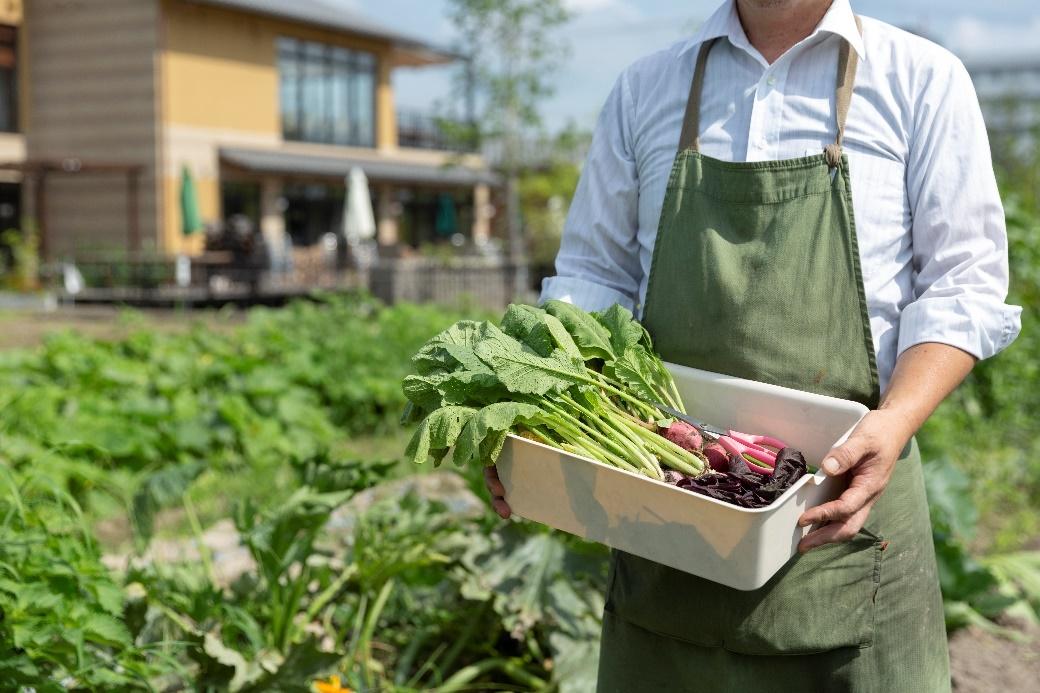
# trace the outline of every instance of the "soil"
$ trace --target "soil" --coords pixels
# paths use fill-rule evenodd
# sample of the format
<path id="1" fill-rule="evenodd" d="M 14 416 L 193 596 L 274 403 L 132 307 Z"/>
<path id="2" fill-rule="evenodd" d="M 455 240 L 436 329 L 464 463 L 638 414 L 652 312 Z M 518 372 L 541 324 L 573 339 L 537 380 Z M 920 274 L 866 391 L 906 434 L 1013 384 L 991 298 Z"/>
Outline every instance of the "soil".
<path id="1" fill-rule="evenodd" d="M 51 334 L 67 330 L 71 330 L 88 337 L 102 339 L 118 339 L 140 329 L 168 332 L 185 331 L 199 321 L 217 330 L 232 327 L 243 322 L 244 314 L 239 310 L 186 312 L 167 310 L 141 311 L 128 311 L 116 307 L 100 306 L 64 306 L 52 311 L 0 310 L 0 350 L 15 348 L 30 348 L 38 346 Z"/>
<path id="2" fill-rule="evenodd" d="M 1040 693 L 1040 628 L 1003 624 L 1013 626 L 1022 636 L 1022 640 L 1012 639 L 991 633 L 974 626 L 956 631 L 949 640 L 953 689 L 956 693 Z"/>

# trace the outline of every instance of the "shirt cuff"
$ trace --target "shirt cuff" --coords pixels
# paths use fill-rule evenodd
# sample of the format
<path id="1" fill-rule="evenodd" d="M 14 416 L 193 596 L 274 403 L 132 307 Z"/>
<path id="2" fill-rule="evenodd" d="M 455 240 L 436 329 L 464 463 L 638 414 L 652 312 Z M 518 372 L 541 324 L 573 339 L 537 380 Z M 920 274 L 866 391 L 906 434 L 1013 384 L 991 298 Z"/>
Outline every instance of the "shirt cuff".
<path id="1" fill-rule="evenodd" d="M 586 311 L 599 311 L 608 308 L 616 303 L 621 305 L 629 310 L 633 310 L 635 302 L 631 297 L 624 293 L 601 284 L 573 277 L 554 276 L 544 279 L 542 285 L 542 291 L 539 304 L 554 299 L 575 305 Z"/>
<path id="2" fill-rule="evenodd" d="M 936 342 L 956 347 L 980 359 L 992 357 L 1008 346 L 1018 335 L 1021 329 L 1021 308 L 990 299 L 971 299 L 962 297 L 947 297 L 922 298 L 906 306 L 901 312 L 897 356 L 914 345 L 927 342 Z"/>

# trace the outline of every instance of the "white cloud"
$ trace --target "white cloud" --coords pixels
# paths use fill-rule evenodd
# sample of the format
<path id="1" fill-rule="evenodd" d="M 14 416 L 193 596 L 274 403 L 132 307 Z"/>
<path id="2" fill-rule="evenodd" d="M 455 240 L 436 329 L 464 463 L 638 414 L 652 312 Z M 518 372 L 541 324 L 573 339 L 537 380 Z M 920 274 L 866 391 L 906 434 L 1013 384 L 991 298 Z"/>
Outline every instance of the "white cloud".
<path id="1" fill-rule="evenodd" d="M 1038 54 L 1036 37 L 1040 31 L 1040 16 L 1034 16 L 1018 22 L 1006 22 L 988 21 L 975 17 L 962 16 L 955 19 L 946 33 L 946 42 L 950 49 L 962 57 L 971 58 L 1014 55 L 1022 58 L 1026 54 L 1034 56 Z"/>
<path id="2" fill-rule="evenodd" d="M 641 11 L 625 0 L 564 0 L 564 7 L 576 16 L 595 14 L 602 16 L 629 19 L 642 15 Z"/>
<path id="3" fill-rule="evenodd" d="M 606 9 L 609 9 L 618 4 L 618 0 L 564 0 L 565 7 L 570 11 L 576 13 L 581 13 Z"/>

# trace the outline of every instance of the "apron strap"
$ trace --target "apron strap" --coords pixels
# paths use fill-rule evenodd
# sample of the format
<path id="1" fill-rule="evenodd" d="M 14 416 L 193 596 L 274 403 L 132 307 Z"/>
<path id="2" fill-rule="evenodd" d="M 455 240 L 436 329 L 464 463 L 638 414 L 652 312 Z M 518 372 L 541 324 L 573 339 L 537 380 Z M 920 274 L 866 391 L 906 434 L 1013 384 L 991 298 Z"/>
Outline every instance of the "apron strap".
<path id="1" fill-rule="evenodd" d="M 720 37 L 715 37 L 703 43 L 699 52 L 690 92 L 687 103 L 680 139 L 679 151 L 689 149 L 695 152 L 699 151 L 700 109 L 706 65 L 709 52 Z"/>
<path id="2" fill-rule="evenodd" d="M 836 92 L 836 115 L 837 133 L 835 142 L 825 147 L 824 152 L 829 166 L 834 169 L 840 164 L 842 155 L 842 146 L 848 113 L 850 106 L 858 64 L 858 54 L 852 50 L 849 42 L 845 40 L 840 50 L 837 75 Z M 862 35 L 862 24 L 860 18 L 857 14 L 855 18 L 858 30 Z"/>
<path id="3" fill-rule="evenodd" d="M 824 151 L 829 166 L 833 168 L 840 164 L 842 153 L 842 145 L 858 64 L 858 54 L 852 50 L 849 42 L 845 39 L 840 50 L 836 86 L 836 113 L 837 133 L 835 143 L 825 146 Z M 679 150 L 699 151 L 700 109 L 708 54 L 720 37 L 715 37 L 703 43 L 699 52 L 683 121 L 679 145 Z M 855 18 L 858 30 L 862 33 L 862 24 L 858 14 Z"/>

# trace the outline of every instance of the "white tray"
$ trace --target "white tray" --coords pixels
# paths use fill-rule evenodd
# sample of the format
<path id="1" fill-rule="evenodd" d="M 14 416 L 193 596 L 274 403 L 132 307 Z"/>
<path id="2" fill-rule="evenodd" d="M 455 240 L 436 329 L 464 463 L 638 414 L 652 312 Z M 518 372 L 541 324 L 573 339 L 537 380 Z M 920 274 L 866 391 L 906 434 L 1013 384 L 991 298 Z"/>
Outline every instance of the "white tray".
<path id="1" fill-rule="evenodd" d="M 804 510 L 839 496 L 843 482 L 820 473 L 804 476 L 769 507 L 747 510 L 519 437 L 508 437 L 497 466 L 511 509 L 520 516 L 744 591 L 761 587 L 795 554 L 798 542 L 808 530 L 797 527 L 797 519 Z M 816 468 L 833 445 L 844 439 L 868 410 L 863 404 L 669 364 L 689 415 L 725 428 L 777 437 L 803 452 L 808 464 Z"/>

